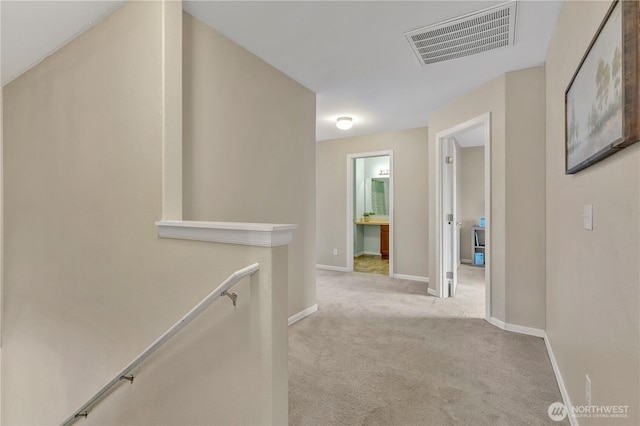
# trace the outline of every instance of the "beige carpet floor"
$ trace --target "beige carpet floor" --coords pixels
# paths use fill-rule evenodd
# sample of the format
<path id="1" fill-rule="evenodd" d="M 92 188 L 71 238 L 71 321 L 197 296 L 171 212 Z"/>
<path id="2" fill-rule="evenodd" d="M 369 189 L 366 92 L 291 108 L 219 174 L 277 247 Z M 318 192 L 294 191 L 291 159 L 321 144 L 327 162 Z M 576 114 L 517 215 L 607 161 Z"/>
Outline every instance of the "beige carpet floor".
<path id="1" fill-rule="evenodd" d="M 289 327 L 289 421 L 291 425 L 542 425 L 563 424 L 551 421 L 547 414 L 549 404 L 561 399 L 543 339 L 503 331 L 484 321 L 484 288 L 481 282 L 483 269 L 463 266 L 460 271 L 460 284 L 455 298 L 441 299 L 426 295 L 426 284 L 371 274 L 317 271 L 318 312 Z"/>

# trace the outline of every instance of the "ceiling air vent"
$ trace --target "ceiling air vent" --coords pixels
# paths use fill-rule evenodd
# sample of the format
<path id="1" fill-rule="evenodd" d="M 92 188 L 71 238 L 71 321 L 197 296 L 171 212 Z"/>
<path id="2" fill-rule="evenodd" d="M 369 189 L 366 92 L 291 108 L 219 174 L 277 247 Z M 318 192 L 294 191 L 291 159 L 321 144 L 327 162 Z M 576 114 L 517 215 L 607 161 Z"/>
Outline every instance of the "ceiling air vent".
<path id="1" fill-rule="evenodd" d="M 486 9 L 409 32 L 404 34 L 421 64 L 426 65 L 472 55 L 513 44 L 514 40 L 516 15 L 516 2 L 511 2 Z"/>

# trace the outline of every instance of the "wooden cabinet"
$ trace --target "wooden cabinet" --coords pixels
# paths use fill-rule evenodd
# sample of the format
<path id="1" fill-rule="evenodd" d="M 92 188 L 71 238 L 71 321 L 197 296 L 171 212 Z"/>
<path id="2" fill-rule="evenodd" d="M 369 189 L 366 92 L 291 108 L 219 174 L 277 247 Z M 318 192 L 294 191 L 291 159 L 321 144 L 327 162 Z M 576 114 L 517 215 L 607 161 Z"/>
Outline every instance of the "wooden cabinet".
<path id="1" fill-rule="evenodd" d="M 382 259 L 389 259 L 389 225 L 380 225 L 380 250 Z"/>

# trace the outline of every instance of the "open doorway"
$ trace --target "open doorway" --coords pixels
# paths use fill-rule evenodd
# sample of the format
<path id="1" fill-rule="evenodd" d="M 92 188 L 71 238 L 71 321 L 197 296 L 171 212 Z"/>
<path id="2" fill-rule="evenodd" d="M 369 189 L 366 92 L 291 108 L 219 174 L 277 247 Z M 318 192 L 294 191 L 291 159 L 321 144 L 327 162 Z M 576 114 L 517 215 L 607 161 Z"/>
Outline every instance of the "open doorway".
<path id="1" fill-rule="evenodd" d="M 484 300 L 486 317 L 490 311 L 490 225 L 491 221 L 490 200 L 490 114 L 488 113 L 436 134 L 436 142 L 439 161 L 437 173 L 437 214 L 438 248 L 440 272 L 437 277 L 437 296 L 442 297 L 457 297 L 460 283 L 464 283 L 466 295 L 477 295 Z"/>
<path id="2" fill-rule="evenodd" d="M 393 276 L 393 151 L 379 151 L 359 154 L 348 154 L 347 159 L 347 192 L 348 196 L 347 205 L 347 267 L 349 271 L 372 273 Z"/>

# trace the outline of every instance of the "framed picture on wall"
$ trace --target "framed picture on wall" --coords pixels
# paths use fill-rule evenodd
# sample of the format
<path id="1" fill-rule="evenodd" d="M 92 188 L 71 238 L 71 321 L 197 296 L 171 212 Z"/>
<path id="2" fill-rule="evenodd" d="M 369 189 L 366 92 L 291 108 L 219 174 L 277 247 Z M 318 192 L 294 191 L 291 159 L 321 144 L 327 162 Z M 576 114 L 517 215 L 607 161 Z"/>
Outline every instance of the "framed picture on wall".
<path id="1" fill-rule="evenodd" d="M 639 122 L 640 87 L 638 81 L 639 72 L 638 35 L 639 13 L 640 9 L 637 1 L 625 1 L 617 0 L 611 6 L 587 50 L 565 92 L 565 174 L 574 174 L 609 156 L 640 139 Z"/>

